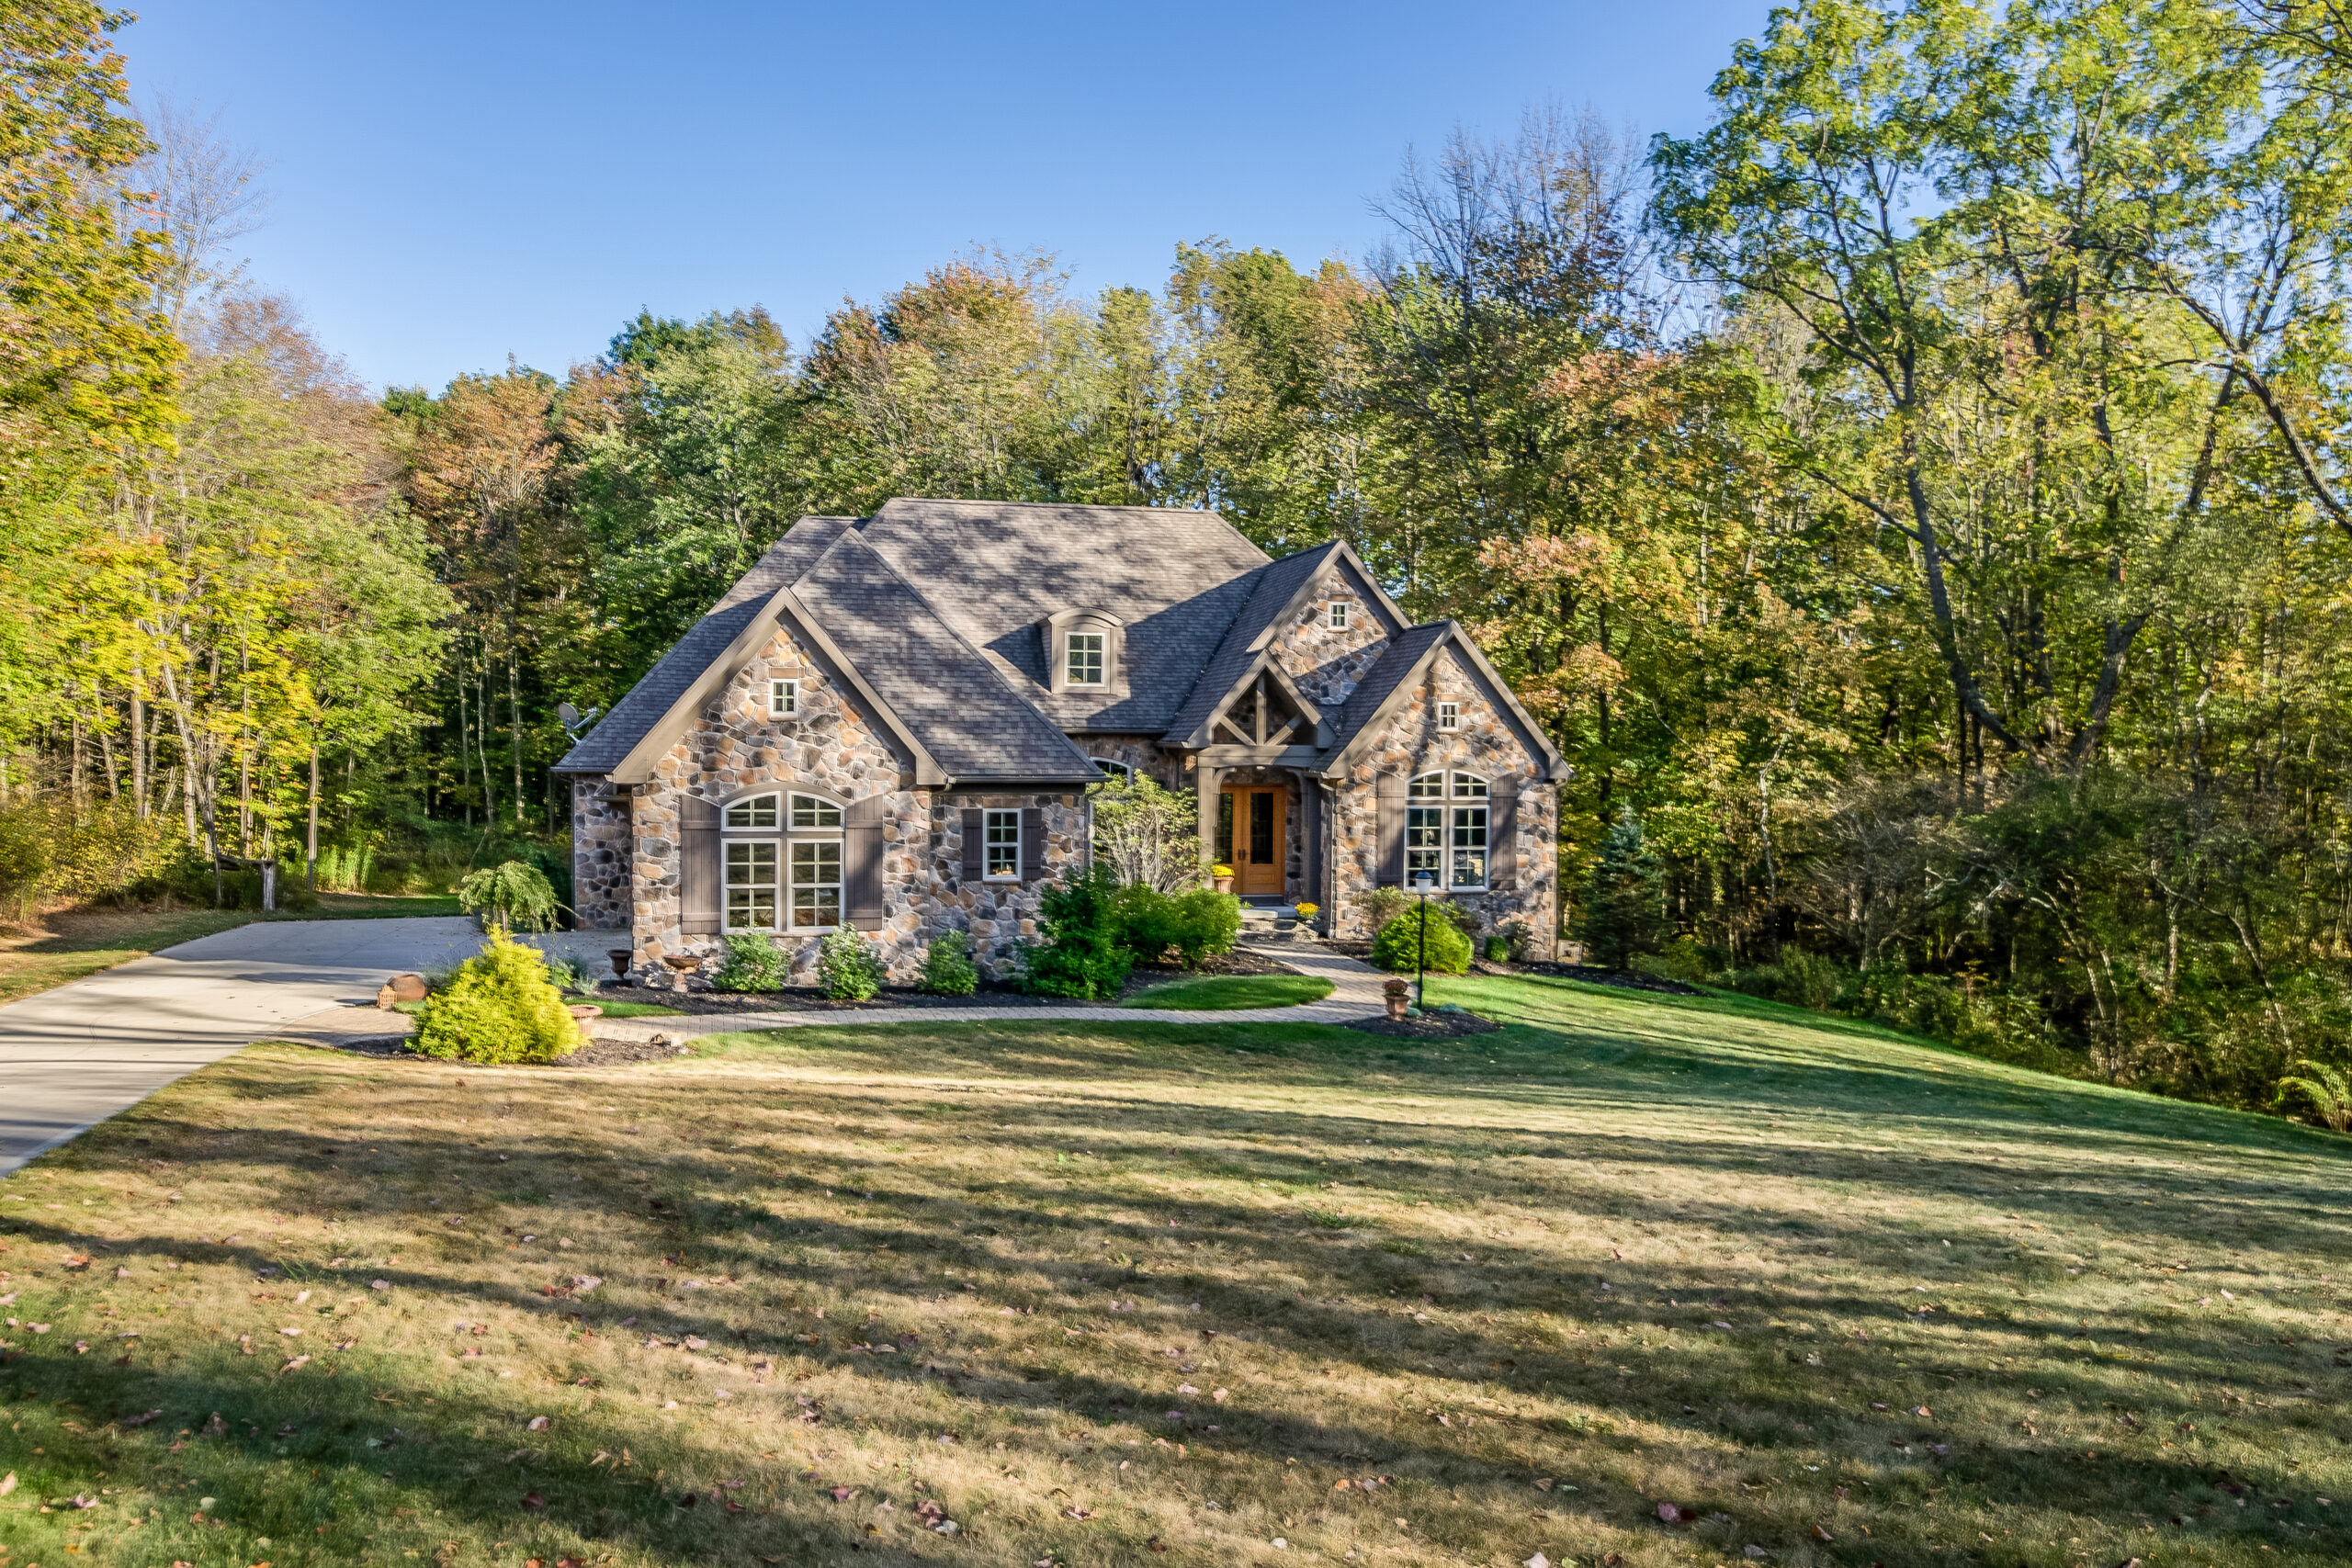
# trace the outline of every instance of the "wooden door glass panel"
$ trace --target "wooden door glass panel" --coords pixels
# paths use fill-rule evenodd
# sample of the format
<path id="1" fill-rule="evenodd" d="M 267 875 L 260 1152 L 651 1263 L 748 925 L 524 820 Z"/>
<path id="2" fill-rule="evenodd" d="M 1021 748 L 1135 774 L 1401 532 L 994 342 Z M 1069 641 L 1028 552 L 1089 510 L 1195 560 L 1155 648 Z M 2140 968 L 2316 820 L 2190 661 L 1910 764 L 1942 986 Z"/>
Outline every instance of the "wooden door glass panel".
<path id="1" fill-rule="evenodd" d="M 1233 864 L 1234 825 L 1235 805 L 1234 792 L 1227 790 L 1220 793 L 1217 808 L 1213 860 L 1216 863 L 1229 866 Z"/>
<path id="2" fill-rule="evenodd" d="M 1272 791 L 1251 791 L 1249 830 L 1250 860 L 1251 864 L 1261 866 L 1273 864 L 1275 857 L 1275 798 Z"/>

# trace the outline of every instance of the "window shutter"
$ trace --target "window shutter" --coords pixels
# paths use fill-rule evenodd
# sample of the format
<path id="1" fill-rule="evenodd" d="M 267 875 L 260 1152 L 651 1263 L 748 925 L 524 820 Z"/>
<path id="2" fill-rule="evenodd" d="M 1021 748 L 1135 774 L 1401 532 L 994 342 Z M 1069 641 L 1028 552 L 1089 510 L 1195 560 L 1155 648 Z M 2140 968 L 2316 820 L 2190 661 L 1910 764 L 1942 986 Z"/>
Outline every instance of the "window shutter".
<path id="1" fill-rule="evenodd" d="M 984 870 L 983 853 L 984 811 L 978 809 L 962 810 L 961 880 L 966 884 L 977 886 L 982 881 Z"/>
<path id="2" fill-rule="evenodd" d="M 720 839 L 721 811 L 715 803 L 692 795 L 681 796 L 679 807 L 681 931 L 687 935 L 718 933 L 722 929 L 723 904 L 722 859 Z"/>
<path id="3" fill-rule="evenodd" d="M 842 867 L 844 912 L 847 922 L 856 930 L 870 931 L 881 929 L 886 916 L 883 872 L 884 851 L 883 828 L 889 796 L 880 794 L 852 803 L 843 814 L 844 840 Z"/>
<path id="4" fill-rule="evenodd" d="M 1516 781 L 1503 780 L 1490 784 L 1488 808 L 1489 832 L 1488 886 L 1497 890 L 1512 889 L 1516 884 L 1519 851 Z"/>
<path id="5" fill-rule="evenodd" d="M 1388 775 L 1376 780 L 1376 886 L 1401 886 L 1404 882 L 1406 803 L 1407 779 L 1401 775 Z"/>
<path id="6" fill-rule="evenodd" d="M 1044 874 L 1045 854 L 1045 830 L 1042 808 L 1027 807 L 1021 810 L 1021 878 L 1024 881 L 1040 880 Z"/>

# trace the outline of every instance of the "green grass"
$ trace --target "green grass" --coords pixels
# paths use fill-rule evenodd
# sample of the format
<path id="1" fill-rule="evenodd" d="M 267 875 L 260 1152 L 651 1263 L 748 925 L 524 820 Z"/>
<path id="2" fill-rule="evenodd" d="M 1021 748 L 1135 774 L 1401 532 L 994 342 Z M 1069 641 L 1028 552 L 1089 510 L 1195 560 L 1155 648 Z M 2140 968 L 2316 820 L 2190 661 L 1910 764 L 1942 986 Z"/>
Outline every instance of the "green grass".
<path id="1" fill-rule="evenodd" d="M 576 998 L 600 1007 L 605 1017 L 615 1019 L 655 1018 L 684 1016 L 678 1010 L 647 1002 L 607 1000 L 596 994 Z"/>
<path id="2" fill-rule="evenodd" d="M 368 1565 L 1035 1564 L 1355 1562 L 1713 1568 L 1758 1547 L 1771 1566 L 2317 1568 L 2352 1559 L 2348 1140 L 2291 1124 L 2037 1076 L 1745 998 L 1673 1000 L 1538 979 L 1466 978 L 1430 990 L 1507 1022 L 1502 1032 L 1430 1043 L 1306 1024 L 1168 1024 L 1146 1017 L 808 1028 L 706 1037 L 691 1056 L 631 1067 L 480 1069 L 262 1045 L 187 1077 L 0 1185 L 0 1292 L 15 1293 L 0 1389 L 14 1495 L 0 1497 L 0 1562 L 228 1568 Z M 921 1528 L 926 1504 L 959 1523 L 953 1538 Z"/>
<path id="3" fill-rule="evenodd" d="M 1143 990 L 1122 1003 L 1125 1008 L 1163 1010 L 1227 1010 L 1298 1005 L 1320 1000 L 1330 994 L 1334 986 L 1327 978 L 1283 974 L 1199 977 L 1178 981 Z"/>
<path id="4" fill-rule="evenodd" d="M 26 927 L 0 927 L 0 1003 L 96 974 L 120 964 L 195 939 L 257 921 L 454 915 L 460 913 L 454 897 L 386 897 L 322 893 L 316 909 L 264 914 L 254 911 L 178 908 L 168 909 L 94 908 L 54 912 Z"/>

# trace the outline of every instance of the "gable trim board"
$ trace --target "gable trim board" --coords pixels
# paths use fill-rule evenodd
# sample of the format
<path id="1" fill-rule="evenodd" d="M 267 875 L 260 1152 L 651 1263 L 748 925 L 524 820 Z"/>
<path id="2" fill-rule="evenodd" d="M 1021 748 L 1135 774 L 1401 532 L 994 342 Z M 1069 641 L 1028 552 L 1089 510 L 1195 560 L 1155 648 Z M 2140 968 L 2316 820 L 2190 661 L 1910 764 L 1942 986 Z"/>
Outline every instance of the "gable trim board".
<path id="1" fill-rule="evenodd" d="M 1388 691 L 1331 753 L 1320 770 L 1328 776 L 1339 776 L 1361 754 L 1426 679 L 1434 661 L 1449 646 L 1460 649 L 1476 673 L 1542 770 L 1540 783 L 1556 783 L 1574 775 L 1571 767 L 1455 620 L 1440 622 L 1427 647 L 1399 674 Z"/>
<path id="2" fill-rule="evenodd" d="M 1328 744 L 1327 721 L 1317 706 L 1306 698 L 1291 677 L 1272 657 L 1271 648 L 1258 650 L 1251 661 L 1219 697 L 1206 715 L 1189 734 L 1167 736 L 1162 743 L 1181 748 L 1203 748 L 1228 744 L 1216 737 L 1216 727 L 1261 676 L 1266 677 L 1299 716 L 1297 722 L 1312 731 L 1315 745 Z"/>

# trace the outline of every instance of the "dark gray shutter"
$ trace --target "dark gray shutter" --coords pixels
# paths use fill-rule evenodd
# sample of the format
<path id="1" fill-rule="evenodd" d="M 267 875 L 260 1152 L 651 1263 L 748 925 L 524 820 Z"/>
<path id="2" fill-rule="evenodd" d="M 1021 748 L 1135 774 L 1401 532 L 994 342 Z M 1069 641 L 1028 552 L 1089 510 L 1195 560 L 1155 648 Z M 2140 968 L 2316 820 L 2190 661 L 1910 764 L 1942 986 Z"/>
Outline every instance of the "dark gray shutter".
<path id="1" fill-rule="evenodd" d="M 1400 775 L 1386 775 L 1376 780 L 1376 886 L 1401 886 L 1404 881 L 1407 779 Z"/>
<path id="2" fill-rule="evenodd" d="M 856 930 L 880 930 L 886 916 L 883 876 L 883 828 L 888 795 L 875 795 L 852 803 L 843 813 L 844 838 L 842 869 L 844 909 L 847 922 Z"/>
<path id="3" fill-rule="evenodd" d="M 1514 887 L 1517 872 L 1518 851 L 1516 781 L 1505 780 L 1490 783 L 1488 816 L 1489 887 L 1503 891 Z"/>
<path id="4" fill-rule="evenodd" d="M 962 811 L 961 877 L 964 883 L 977 885 L 982 881 L 984 870 L 983 841 L 985 813 L 978 809 L 966 809 Z"/>
<path id="5" fill-rule="evenodd" d="M 682 796 L 679 807 L 679 882 L 681 904 L 681 931 L 685 934 L 715 934 L 722 930 L 724 889 L 722 874 L 721 812 L 718 805 L 696 796 Z"/>
<path id="6" fill-rule="evenodd" d="M 1021 878 L 1025 882 L 1043 878 L 1045 860 L 1045 828 L 1042 809 L 1035 807 L 1022 808 L 1020 818 L 1021 842 Z"/>

